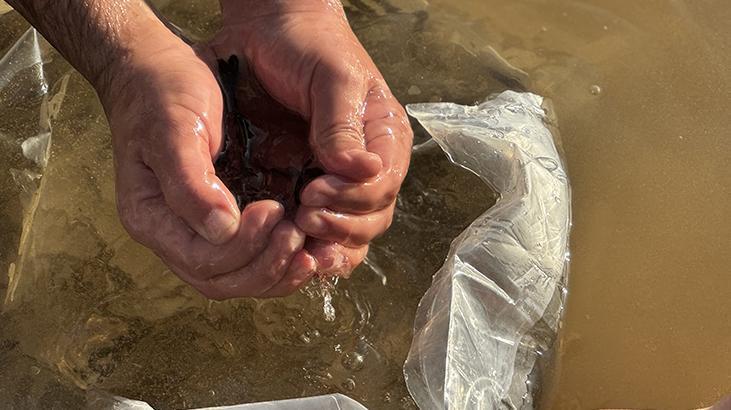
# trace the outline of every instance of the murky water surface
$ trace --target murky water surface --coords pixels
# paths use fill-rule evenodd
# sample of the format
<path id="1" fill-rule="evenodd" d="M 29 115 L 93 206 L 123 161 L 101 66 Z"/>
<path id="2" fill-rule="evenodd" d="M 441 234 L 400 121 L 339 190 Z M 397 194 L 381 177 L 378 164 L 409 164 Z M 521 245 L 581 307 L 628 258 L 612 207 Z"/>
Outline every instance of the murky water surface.
<path id="1" fill-rule="evenodd" d="M 728 279 L 731 188 L 728 104 L 731 100 L 731 5 L 726 1 L 530 0 L 391 1 L 359 0 L 347 5 L 352 24 L 402 102 L 449 100 L 467 104 L 506 88 L 525 88 L 554 100 L 574 193 L 574 222 L 569 306 L 558 349 L 558 366 L 544 395 L 541 407 L 560 409 L 614 407 L 680 409 L 709 404 L 731 389 L 731 283 Z M 343 392 L 374 408 L 413 408 L 400 371 L 410 343 L 412 318 L 418 301 L 444 257 L 450 240 L 496 199 L 476 178 L 449 165 L 438 151 L 417 153 L 402 195 L 393 229 L 374 244 L 367 263 L 348 281 L 341 281 L 333 300 L 338 319 L 325 322 L 320 301 L 301 293 L 285 300 L 207 302 L 175 278 L 149 252 L 129 239 L 117 221 L 113 203 L 112 164 L 108 128 L 95 98 L 83 81 L 60 60 L 47 64 L 55 93 L 67 85 L 67 93 L 53 125 L 53 149 L 32 227 L 27 233 L 28 253 L 18 277 L 0 279 L 0 401 L 21 409 L 53 401 L 59 408 L 76 408 L 84 401 L 83 389 L 94 387 L 147 401 L 159 408 L 178 408 Z M 15 258 L 21 230 L 21 201 L 29 202 L 10 171 L 30 165 L 10 146 L 37 131 L 40 101 L 31 98 L 9 105 L 18 89 L 0 90 L 0 267 L 3 273 Z M 214 31 L 218 20 L 214 1 L 188 0 L 163 5 L 163 12 L 191 34 L 202 39 Z M 5 50 L 25 29 L 22 20 L 11 14 L 0 17 L 0 49 Z"/>

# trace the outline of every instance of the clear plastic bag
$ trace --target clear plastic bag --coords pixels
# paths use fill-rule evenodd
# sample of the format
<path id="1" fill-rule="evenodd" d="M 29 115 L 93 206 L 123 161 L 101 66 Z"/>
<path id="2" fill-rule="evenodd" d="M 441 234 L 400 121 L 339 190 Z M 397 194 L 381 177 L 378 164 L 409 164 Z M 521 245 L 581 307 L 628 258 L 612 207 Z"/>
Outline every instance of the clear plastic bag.
<path id="1" fill-rule="evenodd" d="M 0 200 L 10 202 L 11 198 L 18 197 L 21 201 L 9 203 L 8 210 L 19 204 L 20 208 L 10 212 L 23 212 L 23 225 L 26 227 L 31 225 L 38 203 L 39 193 L 42 187 L 42 176 L 50 155 L 52 129 L 51 122 L 58 112 L 65 95 L 68 79 L 67 74 L 54 83 L 57 78 L 56 67 L 50 67 L 52 73 L 47 73 L 54 51 L 40 36 L 34 29 L 28 29 L 0 60 L 0 117 L 4 120 L 0 135 L 1 180 L 10 177 L 14 183 L 4 183 L 0 189 Z M 25 254 L 21 251 L 15 261 L 9 265 L 8 286 L 5 296 L 6 305 L 12 300 L 17 283 L 16 268 L 24 262 Z M 21 235 L 19 249 L 23 249 L 27 235 Z"/>
<path id="2" fill-rule="evenodd" d="M 422 409 L 465 409 L 532 408 L 531 376 L 538 357 L 549 349 L 555 337 L 563 305 L 568 262 L 568 237 L 570 226 L 570 192 L 568 179 L 553 139 L 542 98 L 533 94 L 506 91 L 477 106 L 463 106 L 450 103 L 413 104 L 407 107 L 409 114 L 418 119 L 454 163 L 471 171 L 502 195 L 497 204 L 477 219 L 453 242 L 446 262 L 435 276 L 432 285 L 421 301 L 415 321 L 415 335 L 404 370 L 410 392 Z"/>

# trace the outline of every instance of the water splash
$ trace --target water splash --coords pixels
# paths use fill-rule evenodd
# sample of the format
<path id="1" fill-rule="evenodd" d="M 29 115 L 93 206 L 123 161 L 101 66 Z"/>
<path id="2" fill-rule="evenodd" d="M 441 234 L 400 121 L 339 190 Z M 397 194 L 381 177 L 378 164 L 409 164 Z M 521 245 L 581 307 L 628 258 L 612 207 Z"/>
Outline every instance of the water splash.
<path id="1" fill-rule="evenodd" d="M 313 278 L 311 286 L 305 292 L 312 298 L 321 297 L 323 301 L 323 309 L 324 319 L 328 322 L 333 322 L 336 317 L 336 311 L 333 304 L 333 296 L 339 277 L 335 276 L 323 276 L 317 275 Z"/>

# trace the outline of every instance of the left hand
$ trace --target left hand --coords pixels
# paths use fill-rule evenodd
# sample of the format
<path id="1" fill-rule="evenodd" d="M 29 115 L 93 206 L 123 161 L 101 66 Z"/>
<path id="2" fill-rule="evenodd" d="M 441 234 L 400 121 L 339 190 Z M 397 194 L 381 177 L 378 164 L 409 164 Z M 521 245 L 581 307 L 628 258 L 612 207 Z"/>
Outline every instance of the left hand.
<path id="1" fill-rule="evenodd" d="M 347 276 L 364 258 L 370 241 L 385 231 L 391 224 L 397 194 L 407 172 L 413 136 L 405 111 L 392 94 L 382 76 L 350 28 L 341 5 L 333 1 L 309 0 L 289 2 L 246 0 L 222 0 L 224 27 L 210 43 L 210 51 L 220 58 L 236 55 L 244 57 L 267 92 L 281 104 L 303 117 L 309 124 L 309 145 L 317 160 L 326 173 L 306 186 L 301 195 L 302 206 L 298 209 L 295 222 L 309 237 L 306 249 L 316 258 L 320 274 Z"/>

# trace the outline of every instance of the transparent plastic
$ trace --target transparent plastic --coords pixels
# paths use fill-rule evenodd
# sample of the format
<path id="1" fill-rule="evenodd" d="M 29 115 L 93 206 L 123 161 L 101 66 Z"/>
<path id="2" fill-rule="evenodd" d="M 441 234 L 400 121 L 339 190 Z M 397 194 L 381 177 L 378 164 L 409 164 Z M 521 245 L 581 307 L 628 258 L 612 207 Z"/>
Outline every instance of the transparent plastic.
<path id="1" fill-rule="evenodd" d="M 228 406 L 212 407 L 200 408 L 195 410 L 367 410 L 364 406 L 342 394 L 332 394 L 319 396 L 264 402 L 243 404 Z M 94 392 L 88 395 L 87 400 L 89 408 L 115 410 L 152 410 L 153 408 L 144 402 L 129 399 L 109 394 L 105 392 Z"/>
<path id="2" fill-rule="evenodd" d="M 3 174 L 0 181 L 10 176 L 14 184 L 2 184 L 0 191 L 0 199 L 19 196 L 24 216 L 22 232 L 26 233 L 33 220 L 43 180 L 42 175 L 50 154 L 52 127 L 52 120 L 57 114 L 64 98 L 69 76 L 64 76 L 52 86 L 47 69 L 53 50 L 34 29 L 28 29 L 0 60 L 0 118 L 3 118 L 3 125 L 0 131 L 0 170 Z M 12 301 L 17 283 L 16 269 L 25 261 L 24 245 L 27 235 L 20 236 L 19 254 L 16 260 L 9 265 L 8 288 L 5 294 L 5 303 Z"/>
<path id="3" fill-rule="evenodd" d="M 533 94 L 506 91 L 477 106 L 463 106 L 450 103 L 413 104 L 407 107 L 408 112 L 419 121 L 454 163 L 474 173 L 501 195 L 497 203 L 477 219 L 454 240 L 445 263 L 434 277 L 433 284 L 421 300 L 415 321 L 415 335 L 404 369 L 408 388 L 421 409 L 465 409 L 532 408 L 532 380 L 537 358 L 549 349 L 555 337 L 563 304 L 568 262 L 568 237 L 570 226 L 570 190 L 566 173 L 553 139 L 550 123 L 541 97 Z"/>

